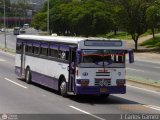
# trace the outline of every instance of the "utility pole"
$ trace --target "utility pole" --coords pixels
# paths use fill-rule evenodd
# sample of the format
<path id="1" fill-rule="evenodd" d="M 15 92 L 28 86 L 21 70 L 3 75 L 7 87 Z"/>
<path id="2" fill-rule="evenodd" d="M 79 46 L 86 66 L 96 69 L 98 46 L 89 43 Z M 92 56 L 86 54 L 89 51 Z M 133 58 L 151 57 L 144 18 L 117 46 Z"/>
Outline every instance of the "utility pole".
<path id="1" fill-rule="evenodd" d="M 50 33 L 50 25 L 49 27 L 50 22 L 49 17 L 50 19 L 49 12 L 49 0 L 47 2 L 48 6 L 47 9 L 48 7 L 47 14 L 47 31 L 49 35 Z"/>
<path id="2" fill-rule="evenodd" d="M 3 0 L 4 8 L 4 33 L 5 45 L 5 50 L 7 48 L 6 39 L 6 12 L 5 8 L 6 8 L 5 4 L 5 0 Z"/>

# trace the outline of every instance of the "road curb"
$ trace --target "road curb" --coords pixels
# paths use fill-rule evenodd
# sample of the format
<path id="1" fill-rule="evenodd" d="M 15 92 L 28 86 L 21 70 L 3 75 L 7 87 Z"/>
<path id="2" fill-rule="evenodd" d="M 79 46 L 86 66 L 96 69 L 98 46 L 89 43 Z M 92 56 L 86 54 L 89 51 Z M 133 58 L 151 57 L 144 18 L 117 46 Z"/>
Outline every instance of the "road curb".
<path id="1" fill-rule="evenodd" d="M 0 47 L 0 51 L 14 55 L 16 54 L 14 53 L 16 53 L 14 49 L 6 48 Z"/>
<path id="2" fill-rule="evenodd" d="M 130 76 L 126 75 L 126 79 L 130 81 L 139 83 L 149 85 L 160 87 L 160 80 L 155 80 L 149 79 L 138 77 Z"/>
<path id="3" fill-rule="evenodd" d="M 126 87 L 128 84 L 129 86 L 133 86 L 144 89 L 151 90 L 158 92 L 160 92 L 160 87 L 155 86 L 146 84 L 133 81 L 131 81 L 127 80 L 126 84 L 127 83 Z"/>

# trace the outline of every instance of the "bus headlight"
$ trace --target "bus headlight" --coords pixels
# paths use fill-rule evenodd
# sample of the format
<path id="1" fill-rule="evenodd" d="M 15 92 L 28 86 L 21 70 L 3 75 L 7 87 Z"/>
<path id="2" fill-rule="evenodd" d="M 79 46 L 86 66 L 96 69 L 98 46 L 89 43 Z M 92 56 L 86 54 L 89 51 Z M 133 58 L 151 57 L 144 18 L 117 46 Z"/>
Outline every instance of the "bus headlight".
<path id="1" fill-rule="evenodd" d="M 125 79 L 117 79 L 116 82 L 117 86 L 124 86 L 125 84 Z"/>
<path id="2" fill-rule="evenodd" d="M 88 86 L 89 82 L 89 79 L 77 79 L 77 84 L 80 84 L 82 86 Z"/>

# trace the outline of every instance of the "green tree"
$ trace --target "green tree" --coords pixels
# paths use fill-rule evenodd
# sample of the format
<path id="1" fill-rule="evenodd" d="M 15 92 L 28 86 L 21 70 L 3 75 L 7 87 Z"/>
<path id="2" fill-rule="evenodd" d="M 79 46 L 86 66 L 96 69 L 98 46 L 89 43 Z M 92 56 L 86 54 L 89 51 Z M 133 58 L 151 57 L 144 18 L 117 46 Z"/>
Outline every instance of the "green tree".
<path id="1" fill-rule="evenodd" d="M 155 28 L 156 28 L 160 27 L 159 24 L 160 26 L 160 1 L 154 1 L 147 9 L 146 14 L 147 12 L 147 17 L 146 18 L 148 26 L 151 30 L 152 32 L 153 38 L 155 38 Z"/>
<path id="2" fill-rule="evenodd" d="M 37 13 L 34 17 L 31 23 L 31 25 L 35 27 L 37 29 L 46 30 L 46 24 L 47 20 L 46 17 L 47 19 L 47 14 L 45 13 Z M 45 19 L 44 20 L 44 18 L 45 18 Z"/>
<path id="3" fill-rule="evenodd" d="M 119 16 L 121 28 L 123 28 L 125 30 L 130 34 L 131 34 L 133 41 L 134 39 L 135 45 L 135 50 L 138 50 L 138 39 L 140 36 L 141 35 L 147 30 L 146 17 L 146 10 L 148 6 L 147 2 L 145 1 L 147 0 L 119 0 L 119 2 L 121 6 L 121 10 L 119 12 Z"/>

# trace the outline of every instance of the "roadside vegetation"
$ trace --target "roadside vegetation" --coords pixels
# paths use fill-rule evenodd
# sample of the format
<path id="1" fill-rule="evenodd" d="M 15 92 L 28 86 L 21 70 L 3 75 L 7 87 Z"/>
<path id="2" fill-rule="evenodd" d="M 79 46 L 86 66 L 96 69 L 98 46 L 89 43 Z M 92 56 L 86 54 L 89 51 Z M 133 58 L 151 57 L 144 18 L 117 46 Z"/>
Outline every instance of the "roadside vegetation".
<path id="1" fill-rule="evenodd" d="M 148 48 L 160 48 L 160 36 L 157 36 L 153 38 L 143 42 L 143 43 L 140 44 L 140 46 L 144 46 Z"/>
<path id="2" fill-rule="evenodd" d="M 139 37 L 145 33 L 149 28 L 153 35 L 153 39 L 155 36 L 155 29 L 160 28 L 160 0 L 154 0 L 151 1 L 147 0 L 50 0 L 50 15 L 49 13 L 50 19 L 50 33 L 57 33 L 58 35 L 79 36 L 83 36 L 87 37 L 92 36 L 98 36 L 100 35 L 105 37 L 114 38 L 114 36 L 121 39 L 130 39 L 134 40 L 135 44 L 135 50 L 138 50 L 138 41 Z M 47 30 L 47 1 L 42 10 L 36 14 L 33 18 L 32 22 L 32 26 L 37 29 L 43 30 Z M 118 33 L 122 30 L 123 32 Z M 113 31 L 113 33 L 109 32 Z"/>
<path id="3" fill-rule="evenodd" d="M 101 35 L 97 35 L 97 37 L 100 37 L 111 38 L 125 40 L 131 40 L 132 39 L 131 36 L 132 35 L 130 35 L 126 32 L 118 31 L 116 35 L 115 34 L 114 32 L 109 32 L 111 33 Z"/>

